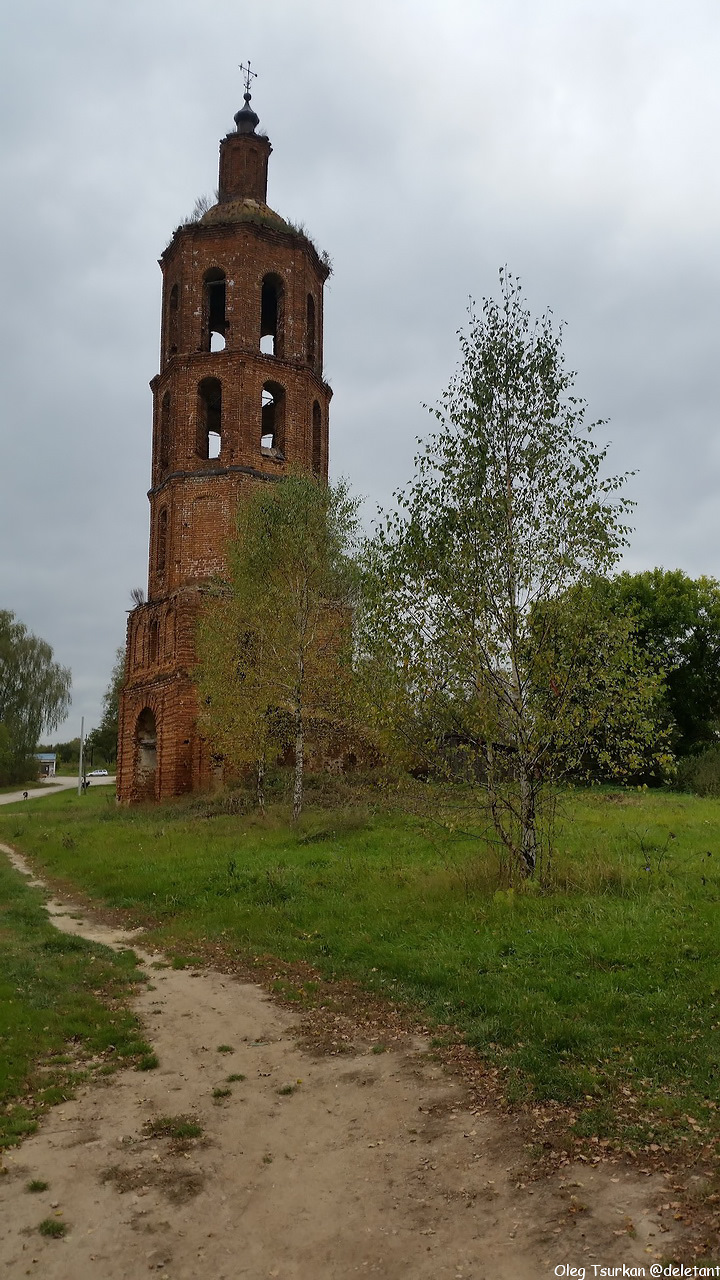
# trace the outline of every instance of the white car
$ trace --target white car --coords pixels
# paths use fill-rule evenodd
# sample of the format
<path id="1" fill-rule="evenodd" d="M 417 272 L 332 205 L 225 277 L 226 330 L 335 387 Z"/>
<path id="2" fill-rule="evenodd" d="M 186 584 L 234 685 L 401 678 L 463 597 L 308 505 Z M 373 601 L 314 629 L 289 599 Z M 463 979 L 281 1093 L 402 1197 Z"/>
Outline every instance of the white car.
<path id="1" fill-rule="evenodd" d="M 93 777 L 108 776 L 108 769 L 96 769 L 92 771 L 86 776 Z"/>

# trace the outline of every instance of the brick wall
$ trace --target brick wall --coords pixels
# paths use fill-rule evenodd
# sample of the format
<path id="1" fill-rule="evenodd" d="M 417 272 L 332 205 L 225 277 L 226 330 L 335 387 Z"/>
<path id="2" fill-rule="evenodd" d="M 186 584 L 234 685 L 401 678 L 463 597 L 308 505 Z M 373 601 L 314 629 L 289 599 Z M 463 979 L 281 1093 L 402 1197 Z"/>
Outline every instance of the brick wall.
<path id="1" fill-rule="evenodd" d="M 210 785 L 218 769 L 196 729 L 195 654 L 194 636 L 203 583 L 225 570 L 227 542 L 234 533 L 237 509 L 248 486 L 280 477 L 292 466 L 327 478 L 330 389 L 322 377 L 323 285 L 329 271 L 310 242 L 264 204 L 269 142 L 253 134 L 230 134 L 221 144 L 222 200 L 198 222 L 179 227 L 161 258 L 163 289 L 160 373 L 152 380 L 153 426 L 148 602 L 134 610 L 128 620 L 125 687 L 121 697 L 117 795 L 125 802 L 162 799 Z M 272 353 L 260 349 L 270 341 L 269 328 L 275 341 Z M 263 398 L 275 400 L 263 413 Z"/>

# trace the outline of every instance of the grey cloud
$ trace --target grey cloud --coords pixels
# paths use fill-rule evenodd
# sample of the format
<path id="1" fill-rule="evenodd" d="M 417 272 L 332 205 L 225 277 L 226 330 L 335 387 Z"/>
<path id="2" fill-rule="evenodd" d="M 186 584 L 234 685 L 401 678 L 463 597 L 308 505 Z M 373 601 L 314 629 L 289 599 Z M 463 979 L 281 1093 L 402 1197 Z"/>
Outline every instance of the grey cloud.
<path id="1" fill-rule="evenodd" d="M 361 8 L 320 0 L 247 7 L 220 0 L 211 6 L 181 1 L 28 0 L 8 17 L 0 92 L 4 121 L 4 304 L 0 318 L 4 378 L 0 516 L 0 601 L 47 639 L 74 672 L 75 696 L 67 733 L 77 733 L 81 711 L 92 723 L 124 628 L 129 588 L 145 581 L 151 404 L 147 383 L 157 369 L 160 284 L 157 256 L 198 195 L 216 188 L 217 144 L 242 99 L 237 62 L 250 56 L 259 73 L 253 100 L 272 139 L 270 203 L 305 226 L 335 260 L 326 303 L 326 368 L 332 384 L 332 465 L 367 496 L 367 518 L 411 473 L 416 438 L 431 428 L 422 402 L 434 403 L 453 372 L 468 299 L 494 291 L 501 263 L 521 275 L 530 305 L 567 321 L 566 351 L 593 417 L 609 416 L 610 470 L 638 470 L 629 487 L 639 506 L 627 563 L 717 573 L 719 454 L 716 426 L 719 268 L 715 241 L 720 199 L 713 155 L 720 111 L 717 75 L 720 17 L 712 0 L 641 0 L 629 9 L 625 0 L 504 0 L 367 0 Z"/>

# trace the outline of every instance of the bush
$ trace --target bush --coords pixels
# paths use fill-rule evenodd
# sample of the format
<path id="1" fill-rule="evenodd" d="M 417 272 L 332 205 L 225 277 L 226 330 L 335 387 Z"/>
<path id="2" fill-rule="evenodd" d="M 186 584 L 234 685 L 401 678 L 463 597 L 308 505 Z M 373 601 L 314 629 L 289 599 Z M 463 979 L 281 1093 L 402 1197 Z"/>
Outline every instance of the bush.
<path id="1" fill-rule="evenodd" d="M 678 762 L 676 789 L 691 792 L 700 796 L 715 797 L 720 796 L 720 745 L 710 747 L 698 755 L 686 757 Z"/>

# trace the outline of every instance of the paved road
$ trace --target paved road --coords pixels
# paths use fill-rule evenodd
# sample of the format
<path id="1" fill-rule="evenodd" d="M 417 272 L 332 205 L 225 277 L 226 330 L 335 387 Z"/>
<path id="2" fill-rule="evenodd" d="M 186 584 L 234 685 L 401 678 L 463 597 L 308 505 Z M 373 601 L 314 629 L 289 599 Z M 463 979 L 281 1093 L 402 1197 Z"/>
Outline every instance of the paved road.
<path id="1" fill-rule="evenodd" d="M 77 787 L 77 777 L 59 776 L 50 781 L 45 782 L 28 790 L 27 794 L 29 799 L 40 797 L 63 790 Z M 22 801 L 24 796 L 23 789 L 17 791 L 0 795 L 0 804 L 7 804 Z M 91 786 L 115 784 L 115 775 L 104 777 L 97 777 L 90 779 Z"/>

